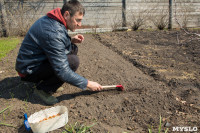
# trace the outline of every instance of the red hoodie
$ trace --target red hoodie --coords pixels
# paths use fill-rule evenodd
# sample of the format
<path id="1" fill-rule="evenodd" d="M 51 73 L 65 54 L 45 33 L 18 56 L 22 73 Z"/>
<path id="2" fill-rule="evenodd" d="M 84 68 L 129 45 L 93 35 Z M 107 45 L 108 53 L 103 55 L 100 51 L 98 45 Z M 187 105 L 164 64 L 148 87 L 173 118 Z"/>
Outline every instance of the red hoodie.
<path id="1" fill-rule="evenodd" d="M 67 30 L 67 26 L 66 22 L 63 17 L 61 13 L 61 9 L 59 8 L 55 8 L 57 9 L 54 9 L 47 13 L 47 16 L 60 22 L 63 24 L 64 24 L 64 25 L 66 28 Z"/>

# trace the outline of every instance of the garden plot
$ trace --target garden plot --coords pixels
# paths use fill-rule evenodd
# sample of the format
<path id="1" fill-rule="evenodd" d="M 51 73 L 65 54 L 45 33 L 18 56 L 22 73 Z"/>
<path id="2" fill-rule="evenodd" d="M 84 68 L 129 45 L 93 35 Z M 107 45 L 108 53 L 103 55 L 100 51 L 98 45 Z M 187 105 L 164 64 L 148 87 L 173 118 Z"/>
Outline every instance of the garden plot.
<path id="1" fill-rule="evenodd" d="M 181 126 L 199 127 L 200 123 L 200 102 L 199 95 L 200 83 L 199 79 L 200 75 L 200 71 L 199 60 L 200 56 L 199 52 L 200 48 L 198 40 L 191 40 L 189 36 L 183 34 L 178 32 L 179 43 L 177 43 L 177 31 L 150 31 L 140 32 L 122 32 L 91 34 L 85 34 L 85 40 L 83 44 L 78 44 L 79 50 L 80 66 L 77 73 L 93 81 L 96 81 L 103 85 L 121 84 L 125 87 L 125 91 L 119 91 L 115 89 L 108 89 L 98 92 L 83 91 L 73 86 L 66 84 L 63 85 L 65 91 L 54 94 L 60 101 L 54 106 L 63 105 L 67 107 L 69 111 L 69 125 L 78 122 L 88 125 L 96 124 L 90 129 L 94 132 L 111 132 L 115 133 L 130 132 L 146 133 L 151 126 L 153 126 L 153 132 L 158 130 L 160 115 L 162 119 L 162 130 L 168 128 L 171 133 L 172 127 Z M 30 115 L 38 111 L 49 107 L 32 95 L 32 84 L 21 82 L 14 69 L 14 66 L 19 46 L 18 48 L 9 53 L 9 55 L 0 62 L 1 71 L 5 71 L 0 74 L 0 110 L 10 107 L 0 117 L 0 121 L 15 126 L 13 127 L 4 126 L 0 128 L 0 132 L 26 132 L 23 123 L 23 115 L 25 112 Z M 62 132 L 64 128 L 61 128 L 52 132 Z M 164 126 L 168 123 L 167 127 Z"/>

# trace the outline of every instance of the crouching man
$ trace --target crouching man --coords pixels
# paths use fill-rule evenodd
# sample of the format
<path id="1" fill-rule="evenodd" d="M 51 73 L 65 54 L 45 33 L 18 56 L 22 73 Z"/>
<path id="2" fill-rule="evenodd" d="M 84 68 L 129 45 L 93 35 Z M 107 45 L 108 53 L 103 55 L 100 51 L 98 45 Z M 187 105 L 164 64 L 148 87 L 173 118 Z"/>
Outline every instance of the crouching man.
<path id="1" fill-rule="evenodd" d="M 47 15 L 37 20 L 31 27 L 27 33 L 21 45 L 16 61 L 16 70 L 21 78 L 22 81 L 26 81 L 35 83 L 36 85 L 34 92 L 42 100 L 48 105 L 52 105 L 58 102 L 57 98 L 53 97 L 51 94 L 57 91 L 65 82 L 73 85 L 84 90 L 84 89 L 88 88 L 92 91 L 98 91 L 102 90 L 102 86 L 96 82 L 91 81 L 81 76 L 75 72 L 79 65 L 79 59 L 77 56 L 78 48 L 74 43 L 83 43 L 84 39 L 83 35 L 79 34 L 71 38 L 68 34 L 68 30 L 74 32 L 77 27 L 81 26 L 81 22 L 85 13 L 83 6 L 81 5 L 79 1 L 74 0 L 68 2 L 63 5 L 62 9 L 58 8 L 51 11 L 47 13 Z"/>

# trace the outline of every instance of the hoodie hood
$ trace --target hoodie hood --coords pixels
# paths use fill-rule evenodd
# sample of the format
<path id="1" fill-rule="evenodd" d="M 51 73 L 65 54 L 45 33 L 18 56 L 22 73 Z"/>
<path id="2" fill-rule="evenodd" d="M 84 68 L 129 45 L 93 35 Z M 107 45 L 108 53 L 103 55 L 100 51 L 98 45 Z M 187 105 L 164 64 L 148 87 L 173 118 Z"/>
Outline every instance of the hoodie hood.
<path id="1" fill-rule="evenodd" d="M 59 8 L 55 8 L 57 9 L 54 9 L 47 13 L 47 15 L 48 17 L 58 21 L 62 23 L 62 25 L 63 23 L 66 28 L 67 30 L 67 26 L 66 22 L 63 17 L 61 13 L 61 9 Z"/>

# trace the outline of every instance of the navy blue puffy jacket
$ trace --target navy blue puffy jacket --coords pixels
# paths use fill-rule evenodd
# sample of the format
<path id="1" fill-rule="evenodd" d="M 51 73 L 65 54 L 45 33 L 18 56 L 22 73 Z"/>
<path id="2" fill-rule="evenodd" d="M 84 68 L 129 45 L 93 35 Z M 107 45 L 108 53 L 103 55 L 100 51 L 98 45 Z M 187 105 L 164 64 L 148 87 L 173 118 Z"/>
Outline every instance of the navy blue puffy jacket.
<path id="1" fill-rule="evenodd" d="M 71 84 L 82 89 L 86 89 L 88 80 L 71 70 L 67 58 L 67 54 L 69 54 L 72 49 L 71 39 L 64 25 L 57 21 L 53 19 L 46 16 L 44 16 L 35 22 L 29 30 L 26 35 L 23 41 L 18 54 L 16 61 L 16 67 L 15 65 L 16 71 L 17 71 L 22 74 L 31 74 L 35 72 L 38 68 L 38 67 L 43 61 L 48 60 L 52 66 L 54 70 L 56 75 L 63 81 Z"/>

